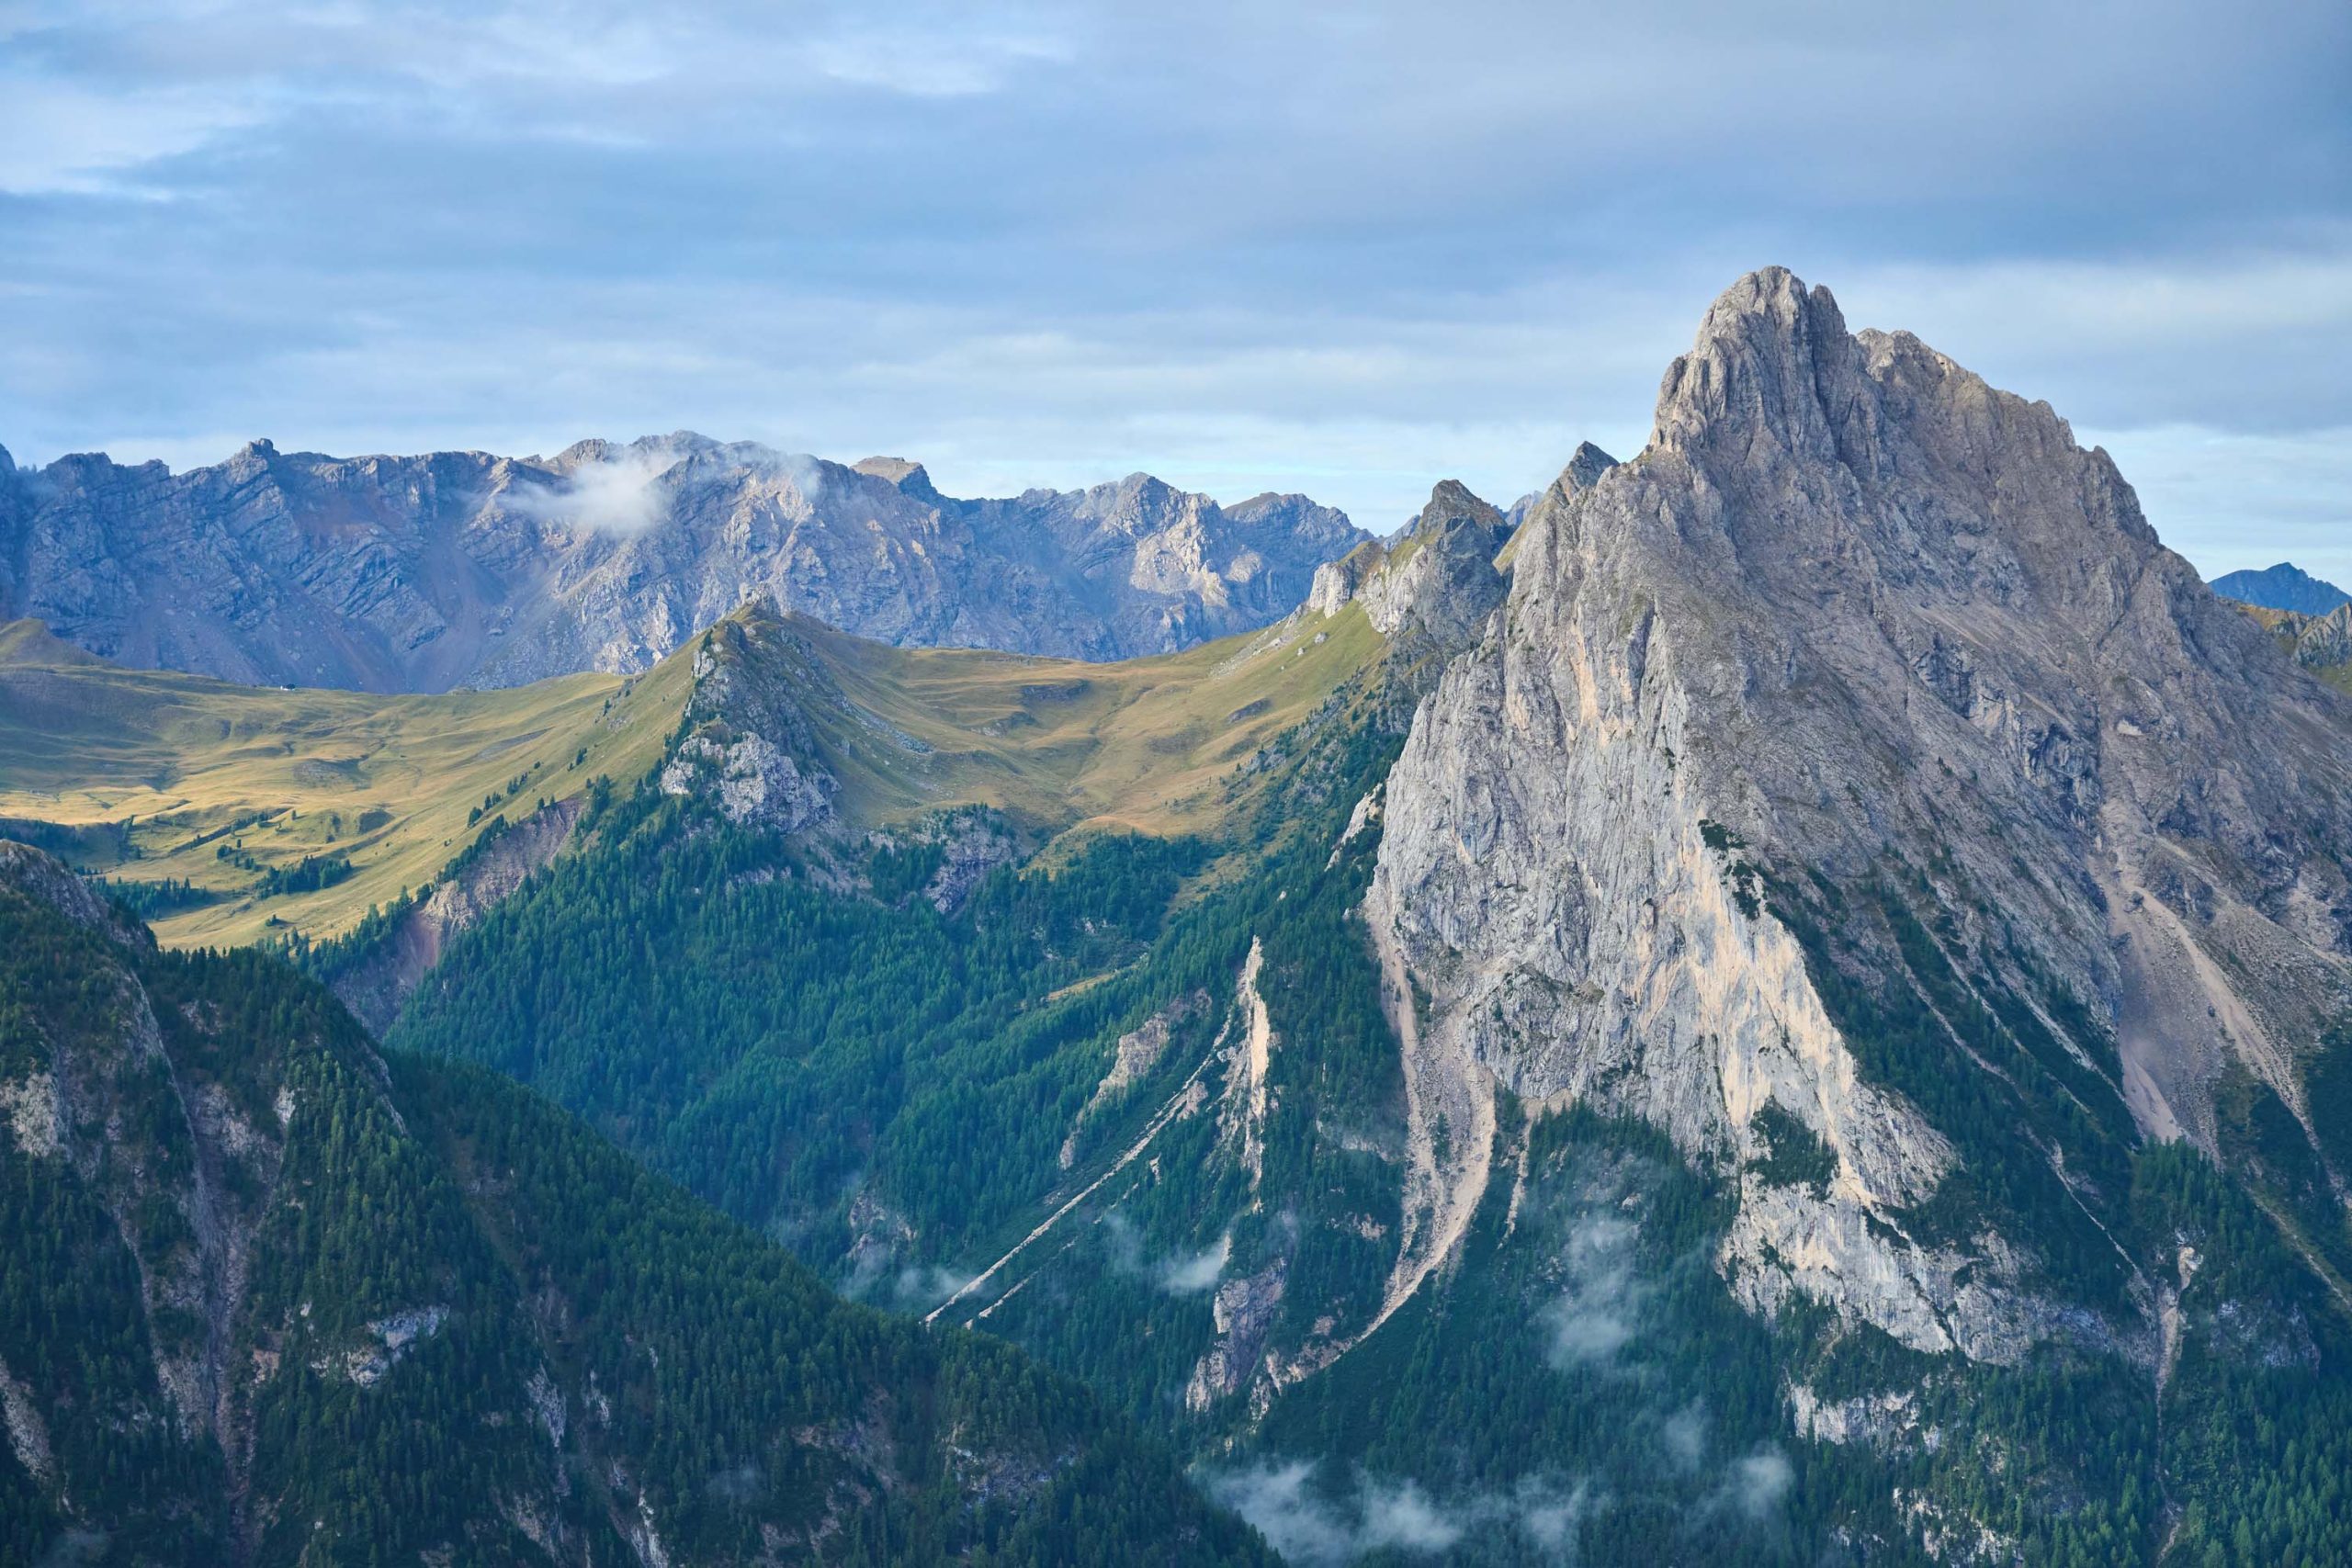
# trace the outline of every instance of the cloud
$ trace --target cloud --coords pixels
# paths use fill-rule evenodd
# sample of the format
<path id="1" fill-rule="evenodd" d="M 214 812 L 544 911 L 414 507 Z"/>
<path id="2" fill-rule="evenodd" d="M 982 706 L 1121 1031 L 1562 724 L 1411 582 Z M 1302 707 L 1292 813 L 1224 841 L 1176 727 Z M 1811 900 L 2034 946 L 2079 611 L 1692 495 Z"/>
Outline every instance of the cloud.
<path id="1" fill-rule="evenodd" d="M 1066 41 L 1047 36 L 954 36 L 934 26 L 874 28 L 855 24 L 808 42 L 809 56 L 823 74 L 844 83 L 921 97 L 957 97 L 1003 91 L 1018 74 L 1035 66 L 1068 63 L 1073 52 Z"/>
<path id="2" fill-rule="evenodd" d="M 1571 1232 L 1563 1259 L 1566 1282 L 1564 1293 L 1541 1316 L 1549 1335 L 1549 1355 L 1554 1365 L 1562 1369 L 1608 1364 L 1639 1332 L 1640 1313 L 1651 1289 L 1635 1277 L 1634 1246 L 1637 1233 L 1634 1224 L 1620 1215 L 1602 1213 L 1581 1220 Z"/>
<path id="3" fill-rule="evenodd" d="M 1793 1484 L 1793 1468 L 1781 1449 L 1767 1445 L 1742 1457 L 1731 1466 L 1719 1497 L 1750 1521 L 1759 1521 L 1774 1512 Z"/>
<path id="4" fill-rule="evenodd" d="M 1259 1529 L 1278 1553 L 1293 1564 L 1345 1564 L 1375 1551 L 1430 1556 L 1449 1551 L 1476 1529 L 1510 1529 L 1548 1553 L 1564 1556 L 1574 1551 L 1576 1528 L 1598 1505 L 1591 1489 L 1582 1483 L 1566 1487 L 1532 1476 L 1509 1492 L 1485 1492 L 1439 1502 L 1411 1481 L 1387 1482 L 1360 1472 L 1338 1491 L 1317 1486 L 1315 1464 L 1294 1461 L 1205 1474 L 1204 1482 L 1212 1495 Z"/>
<path id="5" fill-rule="evenodd" d="M 936 1266 L 909 1266 L 901 1269 L 893 1280 L 894 1299 L 902 1307 L 914 1310 L 924 1310 L 951 1300 L 977 1277 Z"/>
<path id="6" fill-rule="evenodd" d="M 1159 1291 L 1175 1295 L 1199 1294 L 1214 1289 L 1231 1258 L 1231 1236 L 1229 1231 L 1198 1253 L 1180 1253 L 1159 1259 L 1147 1259 L 1140 1234 L 1127 1216 L 1114 1209 L 1105 1212 L 1099 1220 L 1111 1265 L 1121 1273 L 1147 1277 Z"/>
<path id="7" fill-rule="evenodd" d="M 628 536 L 647 532 L 668 520 L 672 493 L 664 479 L 677 460 L 667 449 L 655 446 L 621 448 L 603 458 L 582 463 L 554 487 L 533 484 L 518 486 L 507 501 L 511 508 L 543 520 L 602 533 Z"/>
<path id="8" fill-rule="evenodd" d="M 11 80 L 0 74 L 0 193 L 20 196 L 63 193 L 160 196 L 164 188 L 134 178 L 135 172 L 158 161 L 189 152 L 228 133 L 253 125 L 263 117 L 257 108 L 215 94 L 191 89 L 116 91 L 72 82 Z"/>
<path id="9" fill-rule="evenodd" d="M 1678 1466 L 1686 1471 L 1695 1469 L 1704 1458 L 1707 1440 L 1707 1422 L 1703 1403 L 1696 1399 L 1667 1417 L 1660 1428 L 1661 1444 Z"/>
<path id="10" fill-rule="evenodd" d="M 1229 1258 L 1231 1247 L 1229 1233 L 1212 1246 L 1188 1257 L 1180 1255 L 1163 1261 L 1157 1270 L 1157 1276 L 1163 1289 L 1175 1295 L 1199 1293 L 1215 1288 Z"/>

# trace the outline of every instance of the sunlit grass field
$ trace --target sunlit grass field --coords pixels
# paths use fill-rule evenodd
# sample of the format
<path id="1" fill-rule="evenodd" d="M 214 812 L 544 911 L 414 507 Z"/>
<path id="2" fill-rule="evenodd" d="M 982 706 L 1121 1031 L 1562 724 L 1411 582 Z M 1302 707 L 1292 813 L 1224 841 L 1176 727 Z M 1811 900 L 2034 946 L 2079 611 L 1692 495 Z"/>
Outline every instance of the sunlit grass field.
<path id="1" fill-rule="evenodd" d="M 0 628 L 0 817 L 77 829 L 69 859 L 121 882 L 190 884 L 193 906 L 155 914 L 158 936 L 172 946 L 234 945 L 286 935 L 330 938 L 439 873 L 492 820 L 578 795 L 600 774 L 629 785 L 657 764 L 691 694 L 698 638 L 636 679 L 586 673 L 508 690 L 409 695 L 246 687 L 176 672 L 120 669 L 20 622 Z M 1354 605 L 1328 619 L 1311 616 L 1172 655 L 1101 665 L 964 649 L 899 649 L 854 637 L 800 617 L 764 623 L 797 634 L 752 677 L 775 679 L 811 721 L 821 762 L 842 783 L 836 808 L 851 830 L 888 827 L 938 809 L 974 805 L 999 809 L 1039 840 L 1098 830 L 1215 834 L 1250 788 L 1236 770 L 1378 658 L 1384 642 Z M 349 861 L 328 886 L 274 891 L 306 862 Z"/>

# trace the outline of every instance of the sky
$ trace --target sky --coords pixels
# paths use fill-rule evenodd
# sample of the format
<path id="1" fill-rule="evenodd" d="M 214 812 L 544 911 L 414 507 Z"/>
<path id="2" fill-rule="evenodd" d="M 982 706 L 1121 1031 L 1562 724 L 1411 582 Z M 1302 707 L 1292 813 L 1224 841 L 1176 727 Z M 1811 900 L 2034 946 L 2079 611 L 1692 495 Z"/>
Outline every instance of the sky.
<path id="1" fill-rule="evenodd" d="M 1660 375 L 1724 285 L 1768 263 L 1833 288 L 1851 325 L 1907 328 L 1998 385 L 2047 400 L 2117 458 L 2162 536 L 2209 574 L 2284 559 L 2352 584 L 2352 9 L 2339 0 L 2112 4 L 1499 4 L 715 5 L 0 0 L 0 439 L 23 465 L 85 449 L 182 467 L 218 460 L 252 437 L 334 453 L 471 447 L 521 454 L 684 428 L 840 458 L 903 454 L 959 495 L 1080 485 L 1142 470 L 1224 497 L 1301 490 L 1385 532 L 1449 476 L 1503 503 L 1550 480 L 1581 438 L 1627 456 L 1644 442 Z"/>

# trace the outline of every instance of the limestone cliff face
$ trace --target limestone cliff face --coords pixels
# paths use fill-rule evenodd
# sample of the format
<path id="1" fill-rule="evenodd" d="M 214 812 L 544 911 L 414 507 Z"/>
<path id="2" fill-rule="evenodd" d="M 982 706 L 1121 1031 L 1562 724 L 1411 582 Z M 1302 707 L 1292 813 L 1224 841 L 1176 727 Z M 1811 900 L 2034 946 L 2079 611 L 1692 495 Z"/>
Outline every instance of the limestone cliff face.
<path id="1" fill-rule="evenodd" d="M 1374 626 L 1394 643 L 1421 637 L 1448 649 L 1474 641 L 1487 616 L 1502 598 L 1505 582 L 1493 562 L 1511 532 L 1501 513 L 1454 480 L 1438 485 L 1407 540 L 1390 557 L 1385 568 L 1359 594 Z"/>
<path id="2" fill-rule="evenodd" d="M 1831 297 L 1775 268 L 1735 285 L 1664 379 L 1651 445 L 1631 463 L 1561 480 L 1529 513 L 1504 609 L 1423 704 L 1385 793 L 1385 831 L 1367 913 L 1387 955 L 1416 1104 L 1476 1110 L 1499 1085 L 1535 1101 L 1585 1100 L 1657 1122 L 1692 1157 L 1738 1175 L 1742 1210 L 1718 1267 L 1759 1311 L 1802 1292 L 1922 1348 L 2007 1359 L 2063 1315 L 2027 1287 L 2014 1236 L 1916 1237 L 1908 1218 L 1963 1161 L 1945 1130 L 1859 1064 L 1787 914 L 1827 888 L 1840 900 L 1816 917 L 1863 976 L 1910 976 L 1884 924 L 1850 913 L 1901 881 L 1950 964 L 1983 995 L 2019 995 L 2146 1133 L 2216 1142 L 2215 1084 L 2248 1072 L 2301 1111 L 2296 1052 L 2346 1006 L 2352 972 L 2352 708 L 2312 682 L 2280 680 L 2285 655 L 2159 544 L 2105 453 L 2081 450 L 2051 410 L 1998 391 L 1906 334 L 1849 333 Z M 1486 1178 L 1487 1157 L 1458 1136 L 1416 1139 L 1421 1252 L 1399 1263 L 1399 1291 L 1433 1265 Z M 1818 1185 L 1766 1180 L 1781 1115 L 1834 1155 L 1835 1175 Z"/>
<path id="3" fill-rule="evenodd" d="M 1374 626 L 1396 650 L 1451 653 L 1476 640 L 1488 614 L 1501 602 L 1507 582 L 1495 559 L 1511 536 L 1511 525 L 1502 513 L 1455 480 L 1443 480 L 1434 488 L 1430 501 L 1391 544 L 1369 540 L 1345 557 L 1317 568 L 1303 613 L 1329 616 L 1349 602 L 1360 602 Z"/>
<path id="4" fill-rule="evenodd" d="M 2290 611 L 2276 611 L 2256 616 L 2290 649 L 2296 664 L 2316 672 L 2337 671 L 2352 663 L 2352 603 L 2323 614 L 2312 615 Z"/>
<path id="5" fill-rule="evenodd" d="M 641 670 L 752 597 L 882 640 L 1105 659 L 1170 650 L 1277 619 L 1305 597 L 1313 570 L 1363 537 L 1340 513 L 1298 496 L 1261 496 L 1228 508 L 1141 475 L 1085 491 L 967 502 L 940 495 L 918 464 L 874 458 L 854 468 L 682 433 L 623 445 L 585 441 L 551 458 L 512 459 L 476 452 L 339 459 L 253 444 L 222 464 L 181 473 L 80 455 L 21 474 L 0 453 L 0 618 L 34 615 L 69 640 L 118 660 L 252 682 L 400 691 L 507 684 L 586 669 Z"/>

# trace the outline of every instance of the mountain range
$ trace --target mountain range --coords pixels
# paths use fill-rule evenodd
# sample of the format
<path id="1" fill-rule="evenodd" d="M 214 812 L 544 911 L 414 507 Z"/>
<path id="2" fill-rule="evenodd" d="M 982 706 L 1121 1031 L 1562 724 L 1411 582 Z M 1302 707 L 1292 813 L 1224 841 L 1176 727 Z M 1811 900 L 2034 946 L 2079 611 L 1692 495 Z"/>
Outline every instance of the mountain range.
<path id="1" fill-rule="evenodd" d="M 258 683 L 412 693 L 511 685 L 579 671 L 639 671 L 747 598 L 759 596 L 882 641 L 994 648 L 1099 660 L 1167 651 L 1266 623 L 1296 604 L 1315 567 L 1363 537 L 1341 513 L 1296 495 L 1263 494 L 1228 508 L 1143 475 L 1079 491 L 1030 491 L 1011 500 L 959 501 L 939 494 L 920 465 L 889 457 L 843 465 L 684 433 L 627 444 L 584 441 L 548 459 L 469 452 L 339 459 L 254 442 L 223 463 L 175 474 L 157 462 L 124 468 L 101 454 L 66 457 L 36 470 L 19 470 L 0 452 L 0 617 L 33 616 L 68 641 L 120 662 Z"/>
<path id="2" fill-rule="evenodd" d="M 486 1183 L 438 1128 L 557 1127 L 596 1192 L 622 1183 L 616 1148 L 852 1298 L 926 1322 L 951 1356 L 1004 1338 L 1102 1403 L 1064 1452 L 1137 1444 L 1124 1529 L 1243 1554 L 1222 1515 L 1167 1510 L 1154 1443 L 1291 1562 L 2257 1563 L 2352 1561 L 2352 704 L 2285 633 L 2218 596 L 2159 541 L 2108 455 L 1905 333 L 1850 332 L 1829 292 L 1769 268 L 1726 290 L 1663 379 L 1647 443 L 1623 463 L 1589 446 L 1551 487 L 1506 513 L 1449 480 L 1395 537 L 1339 536 L 1261 625 L 1201 646 L 1108 663 L 867 639 L 753 592 L 619 672 L 434 696 L 261 691 L 104 662 L 23 624 L 0 634 L 0 812 L 189 948 L 237 940 L 277 954 L 181 960 L 357 1014 L 325 1030 L 495 1211 L 539 1168 L 526 1138 Z M 639 1483 L 651 1461 L 625 1453 L 586 1515 L 678 1540 L 775 1520 Z M 927 1540 L 982 1528 L 951 1488 L 924 1491 Z M 1002 1530 L 1065 1516 L 1050 1479 L 1009 1506 Z M 502 1224 L 588 1248 L 558 1205 Z M 356 1297 L 344 1325 L 442 1295 Z M 82 1344 L 54 1313 L 31 1344 Z"/>

